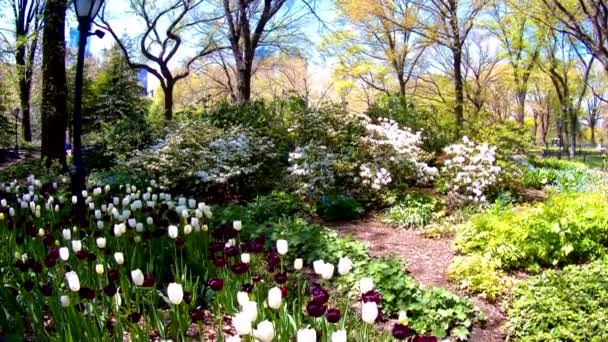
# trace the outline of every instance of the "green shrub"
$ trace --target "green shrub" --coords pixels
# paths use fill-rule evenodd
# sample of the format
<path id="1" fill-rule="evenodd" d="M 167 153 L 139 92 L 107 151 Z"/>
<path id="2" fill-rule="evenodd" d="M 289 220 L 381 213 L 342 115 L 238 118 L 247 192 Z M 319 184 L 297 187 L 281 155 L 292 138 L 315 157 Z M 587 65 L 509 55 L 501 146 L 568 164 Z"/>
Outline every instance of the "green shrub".
<path id="1" fill-rule="evenodd" d="M 55 161 L 49 167 L 44 160 L 34 159 L 36 160 L 26 160 L 12 164 L 4 168 L 0 169 L 0 179 L 7 180 L 22 180 L 32 175 L 44 183 L 54 181 L 60 178 L 61 175 L 68 179 L 65 168 Z"/>
<path id="2" fill-rule="evenodd" d="M 267 195 L 257 197 L 255 201 L 250 203 L 249 206 L 254 221 L 260 223 L 285 216 L 292 216 L 300 214 L 310 214 L 312 210 L 311 206 L 298 196 L 282 191 L 274 191 Z"/>
<path id="3" fill-rule="evenodd" d="M 433 215 L 437 208 L 437 202 L 433 198 L 420 194 L 408 194 L 396 204 L 383 212 L 383 221 L 393 224 L 399 225 L 401 227 L 418 229 L 423 228 L 432 221 Z"/>
<path id="4" fill-rule="evenodd" d="M 563 161 L 551 159 L 537 161 L 533 160 L 524 170 L 524 176 L 523 183 L 526 187 L 539 189 L 544 188 L 554 189 L 559 192 L 582 192 L 595 189 L 601 180 L 601 176 L 598 176 L 597 172 L 588 169 L 584 164 L 575 162 Z"/>
<path id="5" fill-rule="evenodd" d="M 463 256 L 456 256 L 453 260 L 448 271 L 448 280 L 457 284 L 462 289 L 481 294 L 481 296 L 490 302 L 492 302 L 506 291 L 508 287 L 504 272 L 500 271 L 500 261 L 477 254 Z"/>
<path id="6" fill-rule="evenodd" d="M 608 238 L 608 208 L 605 198 L 599 194 L 582 194 L 558 194 L 551 197 L 546 203 L 524 206 L 500 212 L 488 212 L 472 217 L 469 223 L 459 233 L 456 240 L 456 246 L 462 252 L 468 254 L 472 253 L 487 254 L 500 262 L 501 268 L 506 270 L 526 268 L 532 270 L 559 265 L 564 265 L 592 260 L 607 254 Z"/>
<path id="7" fill-rule="evenodd" d="M 589 265 L 583 266 L 569 266 L 560 271 L 548 270 L 539 275 L 518 283 L 514 288 L 512 294 L 513 301 L 508 311 L 508 326 L 509 340 L 538 341 L 608 341 L 608 273 L 608 261 L 600 260 Z"/>
<path id="8" fill-rule="evenodd" d="M 363 214 L 364 210 L 360 203 L 353 198 L 343 194 L 337 193 L 331 193 L 322 197 L 317 207 L 317 212 L 320 217 L 327 221 L 351 220 L 359 218 Z"/>

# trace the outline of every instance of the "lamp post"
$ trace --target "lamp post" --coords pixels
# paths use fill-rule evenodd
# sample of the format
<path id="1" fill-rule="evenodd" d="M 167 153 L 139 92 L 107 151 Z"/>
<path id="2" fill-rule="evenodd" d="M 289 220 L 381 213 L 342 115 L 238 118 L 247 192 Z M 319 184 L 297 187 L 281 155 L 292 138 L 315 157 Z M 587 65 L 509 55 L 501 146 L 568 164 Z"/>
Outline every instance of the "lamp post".
<path id="1" fill-rule="evenodd" d="M 15 156 L 18 157 L 19 155 L 19 148 L 18 137 L 19 131 L 18 133 L 19 116 L 20 112 L 19 108 L 15 108 L 13 112 L 15 120 Z"/>
<path id="2" fill-rule="evenodd" d="M 76 217 L 79 223 L 84 222 L 85 212 L 84 200 L 82 196 L 82 192 L 85 188 L 85 169 L 82 157 L 81 134 L 82 127 L 81 118 L 81 113 L 84 59 L 88 36 L 95 35 L 102 38 L 104 33 L 98 30 L 93 33 L 90 32 L 92 22 L 99 10 L 104 0 L 75 0 L 74 3 L 79 25 L 79 33 L 78 52 L 76 69 L 73 126 L 73 162 L 70 173 L 72 188 L 72 194 L 77 197 L 76 212 Z"/>

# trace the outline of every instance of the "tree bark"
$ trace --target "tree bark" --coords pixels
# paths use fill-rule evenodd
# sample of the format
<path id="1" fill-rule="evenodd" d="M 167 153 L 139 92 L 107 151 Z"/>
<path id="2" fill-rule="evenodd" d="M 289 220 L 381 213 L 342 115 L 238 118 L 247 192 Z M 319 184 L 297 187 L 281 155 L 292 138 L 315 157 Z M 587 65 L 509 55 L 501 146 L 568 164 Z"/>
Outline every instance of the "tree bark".
<path id="1" fill-rule="evenodd" d="M 67 0 L 48 0 L 44 12 L 43 57 L 42 77 L 43 81 L 41 115 L 42 113 L 42 156 L 49 163 L 56 160 L 65 167 L 65 153 L 66 111 L 67 88 L 65 62 L 65 18 L 67 7 Z"/>
<path id="2" fill-rule="evenodd" d="M 455 115 L 456 129 L 455 133 L 456 139 L 460 138 L 464 122 L 464 91 L 462 69 L 462 50 L 458 45 L 452 49 L 453 53 L 454 78 L 455 100 L 454 111 Z"/>
<path id="3" fill-rule="evenodd" d="M 238 70 L 237 75 L 237 103 L 245 103 L 249 101 L 251 97 L 251 90 L 252 68 L 247 66 Z"/>
<path id="4" fill-rule="evenodd" d="M 173 112 L 174 92 L 174 88 L 175 84 L 171 81 L 167 81 L 167 83 L 164 89 L 163 88 L 164 94 L 164 110 L 165 118 L 167 121 L 171 121 L 173 117 Z"/>
<path id="5" fill-rule="evenodd" d="M 525 114 L 525 104 L 527 92 L 527 90 L 521 89 L 517 89 L 516 92 L 517 114 L 516 120 L 519 124 L 523 125 L 524 124 Z"/>
<path id="6" fill-rule="evenodd" d="M 32 142 L 31 123 L 31 113 L 30 109 L 31 95 L 31 75 L 30 78 L 21 78 L 19 81 L 19 89 L 20 103 L 22 119 L 22 135 L 23 139 L 27 142 Z"/>

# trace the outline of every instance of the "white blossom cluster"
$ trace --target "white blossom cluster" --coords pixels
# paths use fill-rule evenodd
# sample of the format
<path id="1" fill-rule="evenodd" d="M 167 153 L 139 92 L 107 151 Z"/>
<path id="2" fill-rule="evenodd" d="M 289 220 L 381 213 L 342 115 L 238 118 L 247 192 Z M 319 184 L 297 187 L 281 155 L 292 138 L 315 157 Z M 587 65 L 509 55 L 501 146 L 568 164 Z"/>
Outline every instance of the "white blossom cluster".
<path id="1" fill-rule="evenodd" d="M 360 166 L 360 171 L 361 183 L 366 186 L 367 186 L 376 191 L 380 190 L 392 182 L 391 173 L 386 169 L 369 163 L 365 163 Z"/>
<path id="2" fill-rule="evenodd" d="M 454 144 L 447 147 L 446 152 L 448 156 L 443 171 L 448 177 L 447 185 L 448 191 L 448 198 L 457 203 L 465 203 L 470 202 L 481 203 L 486 202 L 485 192 L 491 187 L 497 183 L 502 170 L 496 164 L 496 147 L 485 144 L 481 145 L 477 145 L 465 136 L 460 144 Z"/>
<path id="3" fill-rule="evenodd" d="M 289 153 L 289 165 L 288 172 L 298 186 L 297 192 L 310 195 L 318 193 L 331 187 L 335 182 L 334 165 L 336 161 L 335 155 L 329 151 L 327 147 L 323 145 L 314 145 L 310 144 L 302 147 L 297 147 L 294 152 Z"/>

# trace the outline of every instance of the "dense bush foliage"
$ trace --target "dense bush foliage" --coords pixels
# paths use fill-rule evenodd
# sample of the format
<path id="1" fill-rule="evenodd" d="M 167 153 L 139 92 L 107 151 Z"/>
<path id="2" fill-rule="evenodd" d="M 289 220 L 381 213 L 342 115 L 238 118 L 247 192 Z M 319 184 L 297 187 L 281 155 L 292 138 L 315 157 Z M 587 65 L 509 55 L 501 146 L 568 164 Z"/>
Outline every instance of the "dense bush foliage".
<path id="1" fill-rule="evenodd" d="M 561 270 L 548 270 L 539 275 L 518 283 L 514 288 L 512 294 L 513 302 L 508 309 L 508 330 L 510 338 L 525 341 L 603 341 L 608 340 L 608 308 L 608 261 L 600 260 L 587 265 L 581 266 L 568 266 Z"/>
<path id="2" fill-rule="evenodd" d="M 358 218 L 363 214 L 364 210 L 360 203 L 355 199 L 344 194 L 338 193 L 330 193 L 322 196 L 317 206 L 317 214 L 322 218 L 328 221 L 353 220 Z"/>
<path id="3" fill-rule="evenodd" d="M 386 222 L 397 225 L 401 227 L 419 229 L 423 228 L 432 221 L 434 213 L 437 210 L 438 204 L 436 200 L 425 195 L 416 193 L 417 194 L 408 194 L 399 200 L 392 206 L 383 212 L 383 220 Z"/>
<path id="4" fill-rule="evenodd" d="M 462 289 L 480 294 L 480 296 L 491 302 L 494 301 L 508 289 L 508 282 L 505 277 L 505 273 L 500 268 L 500 261 L 480 254 L 471 254 L 473 255 L 457 256 L 453 259 L 448 272 L 448 280 L 454 282 Z"/>
<path id="5" fill-rule="evenodd" d="M 592 191 L 596 190 L 601 181 L 601 175 L 596 171 L 591 170 L 581 163 L 559 160 L 547 159 L 538 161 L 534 160 L 523 169 L 524 177 L 523 182 L 524 186 L 539 189 L 545 188 L 555 190 L 559 192 L 577 192 Z"/>

